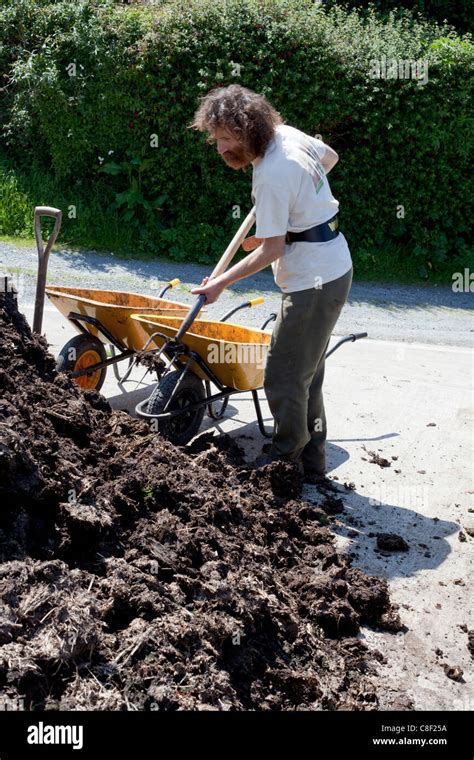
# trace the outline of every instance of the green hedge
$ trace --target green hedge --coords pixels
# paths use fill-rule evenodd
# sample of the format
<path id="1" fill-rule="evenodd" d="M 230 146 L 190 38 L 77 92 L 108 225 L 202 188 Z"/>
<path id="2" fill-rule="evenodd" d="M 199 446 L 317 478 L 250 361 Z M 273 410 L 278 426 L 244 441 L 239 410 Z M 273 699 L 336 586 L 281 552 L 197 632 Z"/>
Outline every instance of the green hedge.
<path id="1" fill-rule="evenodd" d="M 469 166 L 474 137 L 467 106 L 472 96 L 473 47 L 469 37 L 458 37 L 452 28 L 413 19 L 409 13 L 381 19 L 373 7 L 364 18 L 337 7 L 327 10 L 309 0 L 228 0 L 224 7 L 210 0 L 165 3 L 157 7 L 119 7 L 113 3 L 61 2 L 52 3 L 17 0 L 16 4 L 0 6 L 0 65 L 4 75 L 0 101 L 2 148 L 15 172 L 43 174 L 57 182 L 59 201 L 76 207 L 77 218 L 64 218 L 63 239 L 74 238 L 86 214 L 90 195 L 102 199 L 103 217 L 124 223 L 128 236 L 142 253 L 205 262 L 216 260 L 237 225 L 235 207 L 246 213 L 250 206 L 251 171 L 235 172 L 227 167 L 201 135 L 187 129 L 200 96 L 215 86 L 237 82 L 266 94 L 288 123 L 324 138 L 341 156 L 330 178 L 334 193 L 341 203 L 341 223 L 360 271 L 393 269 L 393 260 L 426 274 L 454 259 L 455 266 L 469 266 L 468 234 L 473 190 Z M 373 61 L 382 59 L 428 60 L 429 79 L 425 85 L 411 79 L 374 79 L 369 74 Z M 36 196 L 34 203 L 55 203 L 55 199 Z M 150 147 L 150 135 L 157 135 L 158 147 Z M 68 75 L 69 65 L 76 64 L 76 76 Z M 13 234 L 6 226 L 0 233 Z"/>
<path id="2" fill-rule="evenodd" d="M 474 17 L 474 4 L 473 0 L 437 0 L 377 0 L 373 3 L 381 14 L 394 10 L 404 8 L 436 21 L 446 21 L 454 26 L 461 32 L 472 32 L 472 21 Z M 341 5 L 351 8 L 356 8 L 363 11 L 370 3 L 353 0 L 323 0 L 328 8 L 333 5 Z"/>
<path id="3" fill-rule="evenodd" d="M 454 26 L 460 31 L 468 32 L 472 30 L 474 14 L 474 0 L 437 0 L 375 0 L 374 5 L 381 14 L 396 10 L 406 9 L 440 22 L 446 21 Z M 368 3 L 358 0 L 323 0 L 326 6 L 340 5 L 350 9 L 356 8 L 364 13 Z"/>

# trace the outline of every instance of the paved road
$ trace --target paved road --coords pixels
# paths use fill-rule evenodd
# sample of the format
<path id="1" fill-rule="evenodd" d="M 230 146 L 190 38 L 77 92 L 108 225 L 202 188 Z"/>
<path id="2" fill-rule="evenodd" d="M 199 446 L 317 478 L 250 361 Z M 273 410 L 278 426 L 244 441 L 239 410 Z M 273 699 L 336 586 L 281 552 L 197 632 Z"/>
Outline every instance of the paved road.
<path id="1" fill-rule="evenodd" d="M 473 306 L 474 298 L 472 293 L 455 293 L 448 287 L 384 285 L 364 282 L 355 282 L 336 329 L 337 334 L 367 331 L 371 338 L 416 343 L 464 346 L 474 346 Z M 124 260 L 110 254 L 57 250 L 50 257 L 48 282 L 70 286 L 120 289 L 156 295 L 164 281 L 179 276 L 182 284 L 175 291 L 177 299 L 191 303 L 196 299 L 189 292 L 209 271 L 209 267 L 197 264 L 156 261 Z M 238 320 L 245 324 L 259 326 L 267 315 L 279 308 L 280 294 L 269 269 L 242 281 L 223 293 L 218 303 L 209 307 L 209 317 L 218 317 L 246 298 L 260 294 L 265 297 L 265 305 L 241 313 Z M 35 249 L 19 247 L 9 243 L 0 242 L 0 273 L 8 271 L 18 285 L 20 305 L 26 308 L 34 302 L 37 254 Z"/>

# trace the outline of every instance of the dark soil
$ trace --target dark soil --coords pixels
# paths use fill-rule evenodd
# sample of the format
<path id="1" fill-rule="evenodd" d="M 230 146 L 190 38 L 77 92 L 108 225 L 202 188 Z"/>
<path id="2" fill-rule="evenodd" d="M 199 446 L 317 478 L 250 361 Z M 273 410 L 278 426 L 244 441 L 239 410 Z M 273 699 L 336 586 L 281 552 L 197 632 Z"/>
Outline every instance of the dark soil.
<path id="1" fill-rule="evenodd" d="M 4 699 L 23 702 L 25 709 L 159 710 L 206 709 L 223 710 L 378 709 L 376 665 L 383 657 L 356 638 L 362 623 L 392 632 L 401 629 L 397 611 L 390 603 L 386 582 L 367 576 L 336 551 L 325 511 L 301 500 L 301 482 L 292 464 L 277 462 L 257 471 L 245 466 L 240 448 L 230 438 L 204 435 L 187 448 L 177 448 L 122 412 L 112 412 L 105 398 L 94 392 L 82 394 L 67 375 L 58 375 L 44 339 L 32 334 L 25 321 L 12 305 L 0 303 L 0 683 Z M 326 512 L 337 512 L 340 505 L 326 497 Z"/>
<path id="2" fill-rule="evenodd" d="M 391 552 L 404 552 L 409 551 L 409 545 L 400 535 L 389 533 L 379 533 L 377 536 L 377 547 L 381 550 Z"/>
<path id="3" fill-rule="evenodd" d="M 463 675 L 463 671 L 461 667 L 457 666 L 451 666 L 446 664 L 443 666 L 446 676 L 452 680 L 459 682 L 464 683 Z"/>
<path id="4" fill-rule="evenodd" d="M 385 458 L 381 456 L 375 452 L 371 451 L 367 451 L 370 457 L 369 462 L 376 464 L 384 468 L 391 466 L 391 462 Z"/>

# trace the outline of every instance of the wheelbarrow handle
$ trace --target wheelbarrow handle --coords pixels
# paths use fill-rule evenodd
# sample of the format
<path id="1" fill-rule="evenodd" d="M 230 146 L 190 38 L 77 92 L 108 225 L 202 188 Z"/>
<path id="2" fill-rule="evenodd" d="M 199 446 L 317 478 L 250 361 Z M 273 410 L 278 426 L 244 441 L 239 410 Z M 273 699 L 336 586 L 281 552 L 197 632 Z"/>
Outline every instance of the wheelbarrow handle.
<path id="1" fill-rule="evenodd" d="M 243 302 L 226 313 L 219 321 L 224 322 L 229 318 L 238 311 L 245 308 L 251 308 L 258 305 L 264 303 L 264 296 L 259 296 L 252 299 Z"/>
<path id="2" fill-rule="evenodd" d="M 259 329 L 263 331 L 264 330 L 265 330 L 268 324 L 273 321 L 277 319 L 277 314 L 275 313 L 271 313 L 264 321 L 260 327 Z"/>
<path id="3" fill-rule="evenodd" d="M 345 343 L 349 342 L 353 342 L 359 339 L 368 337 L 368 332 L 362 332 L 364 333 L 351 334 L 344 337 L 339 340 L 331 349 L 331 350 L 326 353 L 325 359 L 328 359 L 339 347 Z"/>
<path id="4" fill-rule="evenodd" d="M 176 334 L 175 339 L 176 342 L 179 342 L 190 327 L 196 318 L 199 312 L 202 308 L 207 300 L 205 294 L 200 294 L 197 299 L 195 304 L 188 313 L 182 324 Z"/>
<path id="5" fill-rule="evenodd" d="M 168 281 L 166 285 L 161 290 L 158 295 L 159 298 L 162 298 L 168 290 L 175 287 L 181 283 L 179 282 L 181 282 L 179 278 L 175 278 L 169 281 Z"/>
<path id="6" fill-rule="evenodd" d="M 254 206 L 242 223 L 219 261 L 215 267 L 209 279 L 215 278 L 227 268 L 248 232 L 254 223 L 256 218 L 256 210 Z M 194 321 L 207 300 L 205 294 L 200 294 L 194 306 L 193 306 L 184 320 L 175 337 L 176 342 L 181 340 Z"/>
<path id="7" fill-rule="evenodd" d="M 38 268 L 35 304 L 33 323 L 33 332 L 41 333 L 44 305 L 44 296 L 46 284 L 47 267 L 49 255 L 59 233 L 62 219 L 62 210 L 53 207 L 41 206 L 36 206 L 34 212 L 34 226 L 35 236 L 38 254 Z M 41 230 L 41 216 L 48 216 L 55 219 L 54 227 L 44 249 L 43 244 Z"/>

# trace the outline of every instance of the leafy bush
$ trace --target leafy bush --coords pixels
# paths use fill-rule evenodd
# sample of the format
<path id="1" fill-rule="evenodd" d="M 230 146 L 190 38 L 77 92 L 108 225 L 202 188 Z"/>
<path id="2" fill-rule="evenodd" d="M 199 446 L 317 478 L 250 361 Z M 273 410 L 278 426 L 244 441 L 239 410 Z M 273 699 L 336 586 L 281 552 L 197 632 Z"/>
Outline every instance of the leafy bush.
<path id="1" fill-rule="evenodd" d="M 0 7 L 0 61 L 7 75 L 0 102 L 4 148 L 19 168 L 35 162 L 62 186 L 70 204 L 85 203 L 91 187 L 104 187 L 104 204 L 111 219 L 121 218 L 143 252 L 170 255 L 179 260 L 215 261 L 237 226 L 236 208 L 244 215 L 250 206 L 251 170 L 232 172 L 205 142 L 205 137 L 187 129 L 201 96 L 211 88 L 237 82 L 267 95 L 286 121 L 310 134 L 319 134 L 340 154 L 340 162 L 331 175 L 331 185 L 341 204 L 341 224 L 360 269 L 368 272 L 373 264 L 391 269 L 395 250 L 404 264 L 414 262 L 421 275 L 455 258 L 459 267 L 466 261 L 472 182 L 469 167 L 473 141 L 472 123 L 464 106 L 472 97 L 473 46 L 469 37 L 458 37 L 451 27 L 413 18 L 409 13 L 381 17 L 372 6 L 364 16 L 337 7 L 327 10 L 309 0 L 228 0 L 223 6 L 211 0 L 172 1 L 161 6 L 120 7 L 112 3 L 64 2 L 49 3 L 18 0 L 15 6 Z M 373 78 L 371 69 L 384 58 L 428 62 L 429 80 Z M 75 219 L 65 219 L 65 234 L 74 237 Z"/>
<path id="2" fill-rule="evenodd" d="M 381 14 L 396 10 L 407 9 L 440 22 L 446 21 L 461 31 L 467 32 L 472 30 L 472 23 L 474 15 L 474 9 L 473 0 L 463 0 L 455 2 L 451 0 L 375 0 L 374 6 Z M 323 0 L 328 8 L 338 4 L 350 9 L 355 8 L 364 12 L 368 4 L 357 0 Z"/>

